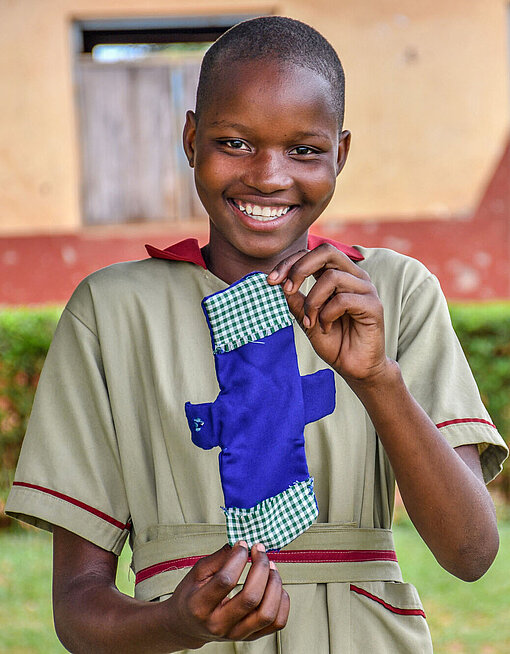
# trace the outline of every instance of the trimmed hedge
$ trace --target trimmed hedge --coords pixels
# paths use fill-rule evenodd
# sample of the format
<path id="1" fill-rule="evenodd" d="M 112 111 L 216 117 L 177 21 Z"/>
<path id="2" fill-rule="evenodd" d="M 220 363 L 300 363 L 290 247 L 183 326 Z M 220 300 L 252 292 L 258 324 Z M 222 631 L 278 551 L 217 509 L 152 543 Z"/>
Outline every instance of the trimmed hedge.
<path id="1" fill-rule="evenodd" d="M 478 384 L 482 399 L 505 441 L 510 445 L 510 303 L 474 303 L 472 304 L 451 304 L 450 309 L 453 324 Z M 493 482 L 504 494 L 506 501 L 510 502 L 510 463 L 507 461 L 503 473 Z"/>
<path id="2" fill-rule="evenodd" d="M 11 482 L 30 411 L 37 382 L 61 309 L 55 308 L 32 309 L 0 309 L 0 501 L 6 497 Z M 452 305 L 450 309 L 454 325 L 476 378 L 484 401 L 492 417 L 506 440 L 510 443 L 510 303 L 488 304 Z M 495 482 L 510 501 L 510 465 Z"/>
<path id="3" fill-rule="evenodd" d="M 61 310 L 56 308 L 40 308 L 34 309 L 25 308 L 21 309 L 0 309 L 0 500 L 5 499 L 11 483 L 30 412 L 37 383 Z"/>

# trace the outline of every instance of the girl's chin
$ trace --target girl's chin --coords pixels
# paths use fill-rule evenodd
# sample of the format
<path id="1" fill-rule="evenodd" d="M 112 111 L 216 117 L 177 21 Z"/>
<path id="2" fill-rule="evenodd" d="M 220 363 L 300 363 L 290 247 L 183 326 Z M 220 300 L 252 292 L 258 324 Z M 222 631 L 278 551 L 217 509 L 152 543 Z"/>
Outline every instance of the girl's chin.
<path id="1" fill-rule="evenodd" d="M 262 238 L 258 237 L 254 238 L 240 238 L 237 243 L 230 241 L 231 245 L 239 252 L 244 259 L 253 262 L 254 269 L 270 272 L 275 265 L 294 252 L 307 247 L 307 233 L 298 239 L 286 237 L 281 233 Z"/>

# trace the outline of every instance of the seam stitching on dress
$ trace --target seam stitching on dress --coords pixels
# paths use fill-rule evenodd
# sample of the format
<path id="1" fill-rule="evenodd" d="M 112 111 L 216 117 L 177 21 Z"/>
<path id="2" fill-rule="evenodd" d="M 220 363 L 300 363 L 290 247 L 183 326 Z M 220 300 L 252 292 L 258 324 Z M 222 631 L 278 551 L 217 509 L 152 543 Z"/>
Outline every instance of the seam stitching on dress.
<path id="1" fill-rule="evenodd" d="M 78 316 L 67 306 L 66 306 L 64 310 L 66 310 L 81 324 L 89 331 L 93 334 L 97 340 L 98 336 L 94 330 L 90 327 Z"/>
<path id="2" fill-rule="evenodd" d="M 412 300 L 413 296 L 420 291 L 423 285 L 427 282 L 433 281 L 437 281 L 437 277 L 430 272 L 429 275 L 422 280 L 419 284 L 410 294 L 405 300 L 404 304 L 402 306 L 402 312 Z"/>

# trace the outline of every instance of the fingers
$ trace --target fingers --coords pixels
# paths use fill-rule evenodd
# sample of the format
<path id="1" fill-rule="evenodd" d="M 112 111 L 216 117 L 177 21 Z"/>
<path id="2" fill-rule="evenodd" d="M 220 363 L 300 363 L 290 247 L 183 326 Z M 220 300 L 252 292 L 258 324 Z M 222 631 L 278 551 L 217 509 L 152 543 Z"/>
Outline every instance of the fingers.
<path id="1" fill-rule="evenodd" d="M 257 609 L 261 603 L 264 597 L 270 574 L 270 563 L 264 547 L 261 543 L 253 546 L 251 550 L 252 564 L 249 571 L 242 589 L 221 608 L 221 617 L 225 624 L 228 631 L 241 620 L 250 613 Z"/>
<path id="2" fill-rule="evenodd" d="M 282 588 L 280 603 L 277 615 L 273 623 L 267 627 L 258 631 L 254 632 L 244 640 L 251 641 L 282 629 L 286 626 L 290 610 L 290 598 L 287 592 Z"/>
<path id="3" fill-rule="evenodd" d="M 283 628 L 287 622 L 290 606 L 289 596 L 282 587 L 281 579 L 276 566 L 272 563 L 268 575 L 268 579 L 263 596 L 258 606 L 254 609 L 235 625 L 229 633 L 228 637 L 233 640 L 251 640 L 273 632 Z"/>
<path id="4" fill-rule="evenodd" d="M 369 280 L 369 276 L 346 255 L 330 244 L 325 243 L 310 251 L 302 250 L 295 253 L 280 262 L 267 277 L 268 283 L 273 284 L 283 284 L 284 291 L 288 294 L 295 293 L 307 277 L 311 275 L 319 277 L 327 270 L 331 268 L 344 271 L 357 278 Z"/>
<path id="5" fill-rule="evenodd" d="M 233 549 L 228 543 L 212 554 L 202 558 L 196 563 L 192 569 L 193 576 L 196 581 L 203 581 L 207 580 L 217 572 L 231 557 L 234 550 L 241 546 L 241 543 L 236 543 Z M 244 543 L 246 551 L 248 546 Z"/>
<path id="6" fill-rule="evenodd" d="M 332 297 L 321 309 L 318 318 L 321 330 L 325 333 L 328 333 L 332 324 L 342 316 L 347 313 L 356 320 L 354 324 L 383 328 L 383 313 L 382 308 L 376 295 L 369 294 L 363 295 L 355 293 L 350 293 L 344 292 Z"/>
<path id="7" fill-rule="evenodd" d="M 355 303 L 364 302 L 364 296 L 368 296 L 373 293 L 374 288 L 371 282 L 340 270 L 329 268 L 321 275 L 304 300 L 303 307 L 303 323 L 306 328 L 313 328 L 319 318 L 321 326 L 324 330 L 327 323 L 335 320 L 345 312 L 334 312 L 332 300 L 340 294 L 344 294 L 344 301 L 353 296 L 360 296 Z"/>
<path id="8" fill-rule="evenodd" d="M 359 322 L 373 323 L 380 324 L 382 320 L 382 307 L 374 287 L 371 282 L 360 279 L 341 271 L 330 269 L 323 274 L 311 289 L 307 296 L 299 291 L 286 296 L 290 311 L 309 336 L 319 332 L 328 333 L 332 324 L 342 316 L 347 313 Z"/>
<path id="9" fill-rule="evenodd" d="M 200 560 L 193 568 L 195 581 L 203 584 L 193 596 L 190 603 L 196 617 L 205 621 L 236 586 L 248 560 L 248 550 L 245 542 L 240 542 L 235 544 L 233 548 L 227 546 L 211 555 Z"/>
<path id="10" fill-rule="evenodd" d="M 360 300 L 354 296 L 377 296 L 368 274 L 353 262 L 343 253 L 330 244 L 323 244 L 311 251 L 302 250 L 295 253 L 280 262 L 269 275 L 267 279 L 270 284 L 281 284 L 286 295 L 290 310 L 307 332 L 315 327 L 319 321 L 321 332 L 328 333 L 332 322 L 347 312 L 351 313 L 348 308 L 339 312 L 335 309 L 340 309 L 351 296 L 355 304 L 359 304 Z M 306 297 L 298 290 L 304 280 L 311 275 L 318 279 Z M 339 294 L 347 295 L 341 303 L 337 302 L 330 305 L 330 300 Z"/>
<path id="11" fill-rule="evenodd" d="M 252 563 L 242 589 L 232 598 L 228 598 L 229 593 L 235 588 L 248 557 L 247 549 L 240 544 L 236 544 L 224 564 L 217 570 L 217 564 L 222 558 L 221 550 L 212 555 L 201 560 L 203 569 L 197 572 L 198 577 L 205 579 L 204 574 L 209 574 L 208 580 L 193 595 L 190 601 L 190 608 L 194 616 L 206 629 L 212 640 L 243 640 L 258 632 L 262 635 L 283 627 L 287 620 L 290 603 L 287 594 L 283 589 L 280 576 L 274 564 L 270 563 L 263 545 L 254 545 L 251 551 Z"/>
<path id="12" fill-rule="evenodd" d="M 309 250 L 299 250 L 283 260 L 270 272 L 267 278 L 268 283 L 273 284 L 281 284 L 288 281 L 288 274 L 293 265 L 296 263 L 306 255 L 309 254 Z"/>
<path id="13" fill-rule="evenodd" d="M 239 579 L 248 559 L 248 549 L 245 541 L 241 541 L 233 547 L 227 546 L 207 557 L 202 558 L 183 579 L 167 602 L 171 604 L 171 614 L 175 624 L 175 629 L 189 649 L 202 646 L 205 642 L 253 639 L 281 628 L 286 624 L 290 603 L 287 593 L 283 590 L 281 580 L 274 564 L 269 561 L 263 545 L 253 546 L 251 551 L 252 563 L 242 589 L 233 597 L 228 596 L 239 583 Z"/>

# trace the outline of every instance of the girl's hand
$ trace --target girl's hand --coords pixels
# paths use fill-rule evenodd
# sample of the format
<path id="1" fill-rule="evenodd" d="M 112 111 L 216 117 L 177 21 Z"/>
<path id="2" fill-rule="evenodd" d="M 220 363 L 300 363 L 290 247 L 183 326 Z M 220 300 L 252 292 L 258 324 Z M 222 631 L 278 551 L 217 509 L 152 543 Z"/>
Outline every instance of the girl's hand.
<path id="1" fill-rule="evenodd" d="M 383 308 L 375 288 L 366 272 L 360 268 L 343 253 L 330 244 L 322 244 L 310 251 L 304 250 L 297 252 L 280 262 L 268 276 L 268 283 L 282 285 L 291 311 L 310 340 L 317 354 L 347 381 L 352 383 L 369 381 L 378 377 L 386 370 L 389 362 L 385 353 Z M 303 281 L 312 274 L 317 280 L 307 297 L 298 290 Z"/>
<path id="2" fill-rule="evenodd" d="M 197 648 L 209 641 L 254 640 L 283 628 L 287 621 L 290 605 L 289 596 L 283 588 L 280 576 L 274 563 L 270 563 L 263 545 L 254 545 L 251 550 L 252 563 L 245 582 L 240 591 L 232 597 L 228 595 L 234 590 L 247 563 L 249 554 L 246 543 L 238 543 L 232 548 L 226 546 L 211 555 L 199 560 L 177 587 L 171 598 L 165 601 L 171 609 L 173 632 L 178 632 L 188 648 Z"/>
<path id="3" fill-rule="evenodd" d="M 252 563 L 243 586 L 235 596 L 228 597 L 235 588 L 248 561 L 248 550 L 245 543 L 237 543 L 233 548 L 225 546 L 214 553 L 199 560 L 179 584 L 169 599 L 161 602 L 141 601 L 123 594 L 115 586 L 118 558 L 113 552 L 107 551 L 75 534 L 54 525 L 53 601 L 55 621 L 58 637 L 68 651 L 78 653 L 103 652 L 179 652 L 190 649 L 196 649 L 211 641 L 253 640 L 281 629 L 285 626 L 289 612 L 290 601 L 275 565 L 269 561 L 263 546 L 254 545 L 251 550 Z"/>

